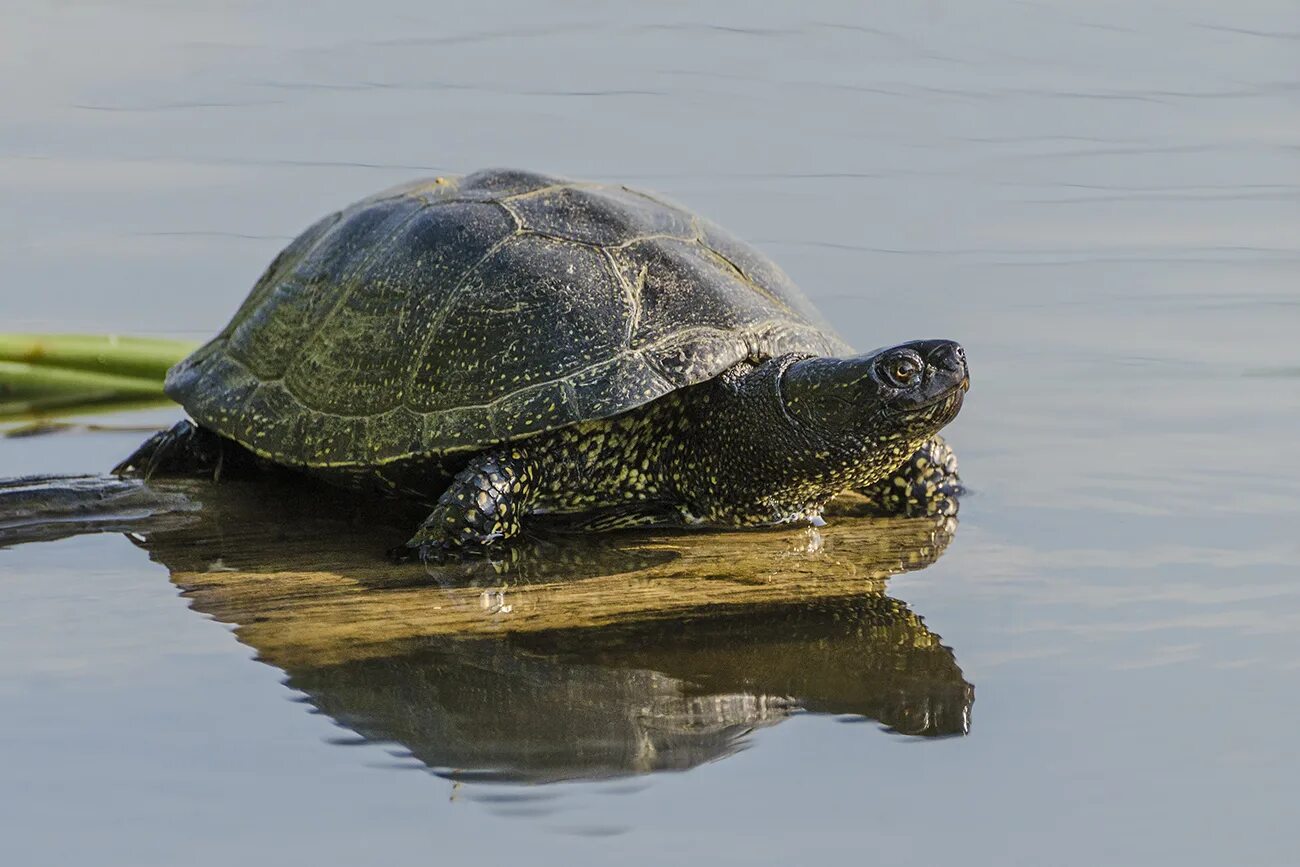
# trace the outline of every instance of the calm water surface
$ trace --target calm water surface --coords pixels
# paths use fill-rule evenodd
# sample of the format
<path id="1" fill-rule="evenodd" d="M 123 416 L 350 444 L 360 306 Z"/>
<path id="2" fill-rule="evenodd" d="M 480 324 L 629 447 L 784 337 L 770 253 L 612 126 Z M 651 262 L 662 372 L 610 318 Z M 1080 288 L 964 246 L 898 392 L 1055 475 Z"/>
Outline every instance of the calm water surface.
<path id="1" fill-rule="evenodd" d="M 437 10 L 421 3 L 19 3 L 6 5 L 0 36 L 5 121 L 0 126 L 0 253 L 4 330 L 114 330 L 200 339 L 221 326 L 278 247 L 319 214 L 408 177 L 507 164 L 658 189 L 753 241 L 780 261 L 852 342 L 864 349 L 913 337 L 952 336 L 967 345 L 975 386 L 950 434 L 973 492 L 942 558 L 852 602 L 780 606 L 767 617 L 671 623 L 535 641 L 429 641 L 388 659 L 296 667 L 169 580 L 178 556 L 109 533 L 0 550 L 0 861 L 6 864 L 451 863 L 775 863 L 849 856 L 899 864 L 1296 864 L 1300 697 L 1300 348 L 1300 40 L 1294 3 L 1004 2 L 862 5 L 487 3 Z M 119 431 L 0 440 L 0 474 L 104 470 L 141 438 Z M 471 771 L 506 766 L 549 769 L 490 783 Z M 174 410 L 112 417 L 114 424 L 166 424 Z M 929 708 L 932 738 L 914 735 L 917 708 Z"/>

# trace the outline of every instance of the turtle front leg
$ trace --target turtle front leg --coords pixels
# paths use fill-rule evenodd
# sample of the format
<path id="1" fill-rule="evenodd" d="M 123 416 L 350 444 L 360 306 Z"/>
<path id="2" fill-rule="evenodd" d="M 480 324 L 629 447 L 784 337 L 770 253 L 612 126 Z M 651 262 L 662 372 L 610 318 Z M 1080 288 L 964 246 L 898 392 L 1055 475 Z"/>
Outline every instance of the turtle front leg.
<path id="1" fill-rule="evenodd" d="M 470 551 L 516 535 L 521 531 L 521 520 L 534 489 L 534 470 L 521 449 L 510 449 L 485 452 L 472 459 L 466 467 L 456 474 L 451 484 L 439 498 L 433 511 L 405 546 L 417 550 L 421 560 L 438 559 L 453 551 Z"/>
<path id="2" fill-rule="evenodd" d="M 870 499 L 875 509 L 882 514 L 912 517 L 931 516 L 955 516 L 958 510 L 958 497 L 964 491 L 958 472 L 957 459 L 952 449 L 942 437 L 936 436 L 924 444 L 899 467 L 879 481 L 858 490 Z"/>

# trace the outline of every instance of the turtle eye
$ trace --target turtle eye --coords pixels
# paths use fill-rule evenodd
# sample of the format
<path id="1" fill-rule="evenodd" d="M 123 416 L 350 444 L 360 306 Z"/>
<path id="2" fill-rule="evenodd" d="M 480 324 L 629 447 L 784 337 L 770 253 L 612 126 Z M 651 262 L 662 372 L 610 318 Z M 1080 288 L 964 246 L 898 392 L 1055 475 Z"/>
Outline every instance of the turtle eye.
<path id="1" fill-rule="evenodd" d="M 909 386 L 914 382 L 919 374 L 919 367 L 914 360 L 908 357 L 901 357 L 890 362 L 887 368 L 888 375 L 895 383 L 901 386 Z"/>

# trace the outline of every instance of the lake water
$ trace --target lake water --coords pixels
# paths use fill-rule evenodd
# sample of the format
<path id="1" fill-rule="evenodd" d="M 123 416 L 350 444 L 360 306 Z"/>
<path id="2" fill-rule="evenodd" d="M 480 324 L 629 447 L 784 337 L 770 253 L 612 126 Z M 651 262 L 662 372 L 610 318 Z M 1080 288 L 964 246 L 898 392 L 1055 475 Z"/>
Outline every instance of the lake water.
<path id="1" fill-rule="evenodd" d="M 0 134 L 0 330 L 111 331 L 201 339 L 222 325 L 278 248 L 320 214 L 410 177 L 506 164 L 655 189 L 718 221 L 774 256 L 857 347 L 942 335 L 966 344 L 974 387 L 949 433 L 970 487 L 955 534 L 934 563 L 832 603 L 790 602 L 734 617 L 642 621 L 524 641 L 492 636 L 418 642 L 395 656 L 277 663 L 294 635 L 242 620 L 209 591 L 177 589 L 214 563 L 105 533 L 0 550 L 0 862 L 16 865 L 448 863 L 799 863 L 847 857 L 898 863 L 1295 865 L 1300 771 L 1300 449 L 1300 20 L 1289 2 L 983 2 L 747 4 L 425 3 L 19 3 L 4 6 L 0 76 L 7 84 Z M 0 474 L 104 471 L 142 438 L 113 430 L 0 440 Z M 97 419 L 114 425 L 165 425 L 178 413 L 166 408 Z M 339 619 L 326 605 L 291 623 Z M 509 624 L 505 597 L 488 614 Z"/>

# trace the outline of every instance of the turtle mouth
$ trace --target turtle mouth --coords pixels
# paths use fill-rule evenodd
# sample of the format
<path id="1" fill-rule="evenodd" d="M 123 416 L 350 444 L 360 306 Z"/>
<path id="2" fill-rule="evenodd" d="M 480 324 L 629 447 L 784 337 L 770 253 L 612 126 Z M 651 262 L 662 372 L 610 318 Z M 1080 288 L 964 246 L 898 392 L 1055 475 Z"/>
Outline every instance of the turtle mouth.
<path id="1" fill-rule="evenodd" d="M 891 408 L 886 410 L 886 415 L 895 420 L 904 420 L 911 424 L 920 423 L 932 427 L 936 430 L 951 422 L 958 414 L 962 406 L 965 394 L 969 387 L 969 377 L 965 377 L 947 392 L 922 405 L 902 408 Z"/>

